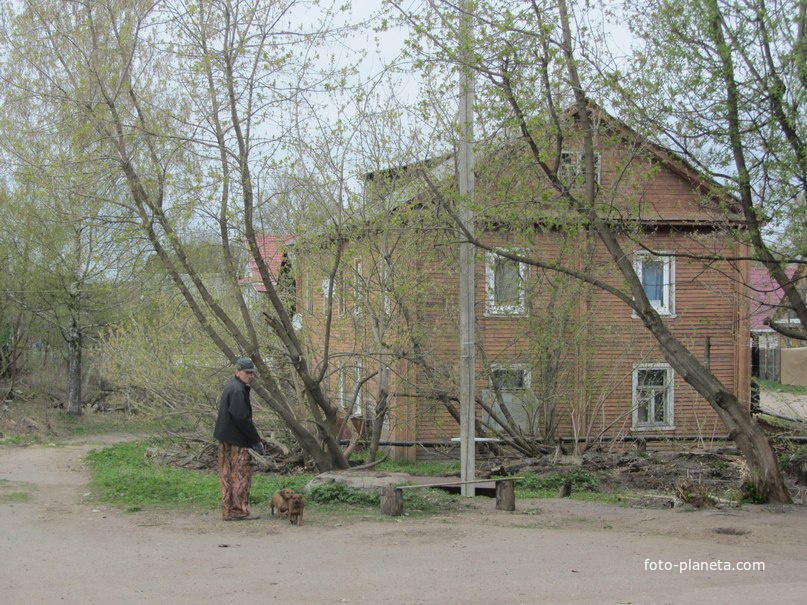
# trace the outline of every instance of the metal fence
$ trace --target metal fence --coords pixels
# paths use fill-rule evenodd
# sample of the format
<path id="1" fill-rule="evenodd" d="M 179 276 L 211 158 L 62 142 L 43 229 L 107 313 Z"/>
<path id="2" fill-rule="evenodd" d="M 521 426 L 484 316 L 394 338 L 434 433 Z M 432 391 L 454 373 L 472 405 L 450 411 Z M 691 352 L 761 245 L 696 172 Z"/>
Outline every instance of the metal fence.
<path id="1" fill-rule="evenodd" d="M 780 382 L 781 361 L 779 348 L 760 348 L 755 345 L 752 349 L 752 375 L 767 380 Z"/>

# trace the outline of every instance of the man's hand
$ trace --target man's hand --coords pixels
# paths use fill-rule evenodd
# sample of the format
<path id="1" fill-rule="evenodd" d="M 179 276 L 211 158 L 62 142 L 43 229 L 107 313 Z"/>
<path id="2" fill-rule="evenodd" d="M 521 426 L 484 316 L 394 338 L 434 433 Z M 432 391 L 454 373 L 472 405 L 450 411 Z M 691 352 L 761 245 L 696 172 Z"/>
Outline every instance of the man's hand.
<path id="1" fill-rule="evenodd" d="M 262 443 L 263 442 L 257 442 L 253 447 L 253 448 L 257 453 L 261 455 L 265 455 L 265 449 Z"/>

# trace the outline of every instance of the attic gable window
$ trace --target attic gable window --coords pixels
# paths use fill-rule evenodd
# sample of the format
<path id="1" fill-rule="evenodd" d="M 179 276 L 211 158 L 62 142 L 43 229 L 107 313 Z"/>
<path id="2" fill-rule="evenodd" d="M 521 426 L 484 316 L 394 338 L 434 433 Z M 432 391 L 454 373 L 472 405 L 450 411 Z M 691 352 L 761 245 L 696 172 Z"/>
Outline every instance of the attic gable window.
<path id="1" fill-rule="evenodd" d="M 582 152 L 562 151 L 558 171 L 558 177 L 563 184 L 568 188 L 575 186 L 582 186 L 585 182 L 585 157 Z M 594 152 L 595 182 L 598 186 L 601 182 L 601 156 L 600 152 Z"/>
<path id="2" fill-rule="evenodd" d="M 527 273 L 527 268 L 524 264 L 501 256 L 493 252 L 488 252 L 486 256 L 486 315 L 490 316 L 505 315 L 526 315 L 526 294 L 525 281 Z"/>

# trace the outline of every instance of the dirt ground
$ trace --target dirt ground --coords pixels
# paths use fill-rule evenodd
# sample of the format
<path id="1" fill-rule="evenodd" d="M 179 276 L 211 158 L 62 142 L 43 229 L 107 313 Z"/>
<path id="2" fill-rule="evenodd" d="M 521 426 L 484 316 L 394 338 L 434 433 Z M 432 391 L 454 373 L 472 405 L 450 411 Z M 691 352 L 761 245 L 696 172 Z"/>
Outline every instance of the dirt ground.
<path id="1" fill-rule="evenodd" d="M 518 501 L 515 513 L 496 511 L 493 498 L 470 498 L 461 511 L 426 519 L 345 517 L 333 518 L 308 510 L 302 526 L 296 527 L 264 514 L 259 521 L 231 523 L 220 521 L 217 512 L 189 513 L 127 512 L 89 502 L 84 454 L 99 444 L 94 436 L 90 442 L 58 446 L 0 446 L 0 580 L 2 603 L 216 603 L 388 603 L 392 604 L 497 603 L 729 603 L 802 602 L 807 591 L 807 508 L 803 506 L 752 506 L 723 510 L 647 509 L 564 500 Z M 764 565 L 764 571 L 732 569 L 740 562 Z M 32 494 L 28 502 L 14 494 Z"/>
<path id="2" fill-rule="evenodd" d="M 760 393 L 760 407 L 762 411 L 778 415 L 782 417 L 800 420 L 807 422 L 807 395 L 763 390 Z"/>

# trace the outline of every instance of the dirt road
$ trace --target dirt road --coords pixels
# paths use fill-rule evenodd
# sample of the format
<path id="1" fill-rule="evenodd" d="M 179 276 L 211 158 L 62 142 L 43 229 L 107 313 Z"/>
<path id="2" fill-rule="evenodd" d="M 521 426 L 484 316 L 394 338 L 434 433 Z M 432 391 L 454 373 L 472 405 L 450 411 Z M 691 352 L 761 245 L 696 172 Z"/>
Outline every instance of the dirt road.
<path id="1" fill-rule="evenodd" d="M 774 414 L 786 418 L 803 421 L 807 422 L 807 395 L 763 390 L 760 394 L 760 407 L 764 412 Z"/>
<path id="2" fill-rule="evenodd" d="M 196 604 L 259 603 L 498 604 L 537 603 L 749 603 L 802 602 L 807 591 L 807 507 L 750 507 L 727 511 L 695 511 L 640 509 L 563 500 L 519 501 L 515 513 L 497 512 L 492 499 L 474 498 L 463 513 L 422 520 L 403 518 L 382 521 L 360 518 L 329 518 L 310 512 L 301 528 L 265 516 L 254 522 L 224 523 L 216 512 L 188 514 L 144 512 L 128 513 L 88 502 L 87 474 L 82 461 L 91 444 L 60 447 L 0 447 L 0 602 L 11 605 L 39 603 L 96 604 L 161 603 Z M 764 571 L 725 570 L 739 562 L 764 563 Z M 679 562 L 710 566 L 712 570 L 682 570 Z M 31 493 L 28 503 L 16 494 Z"/>

